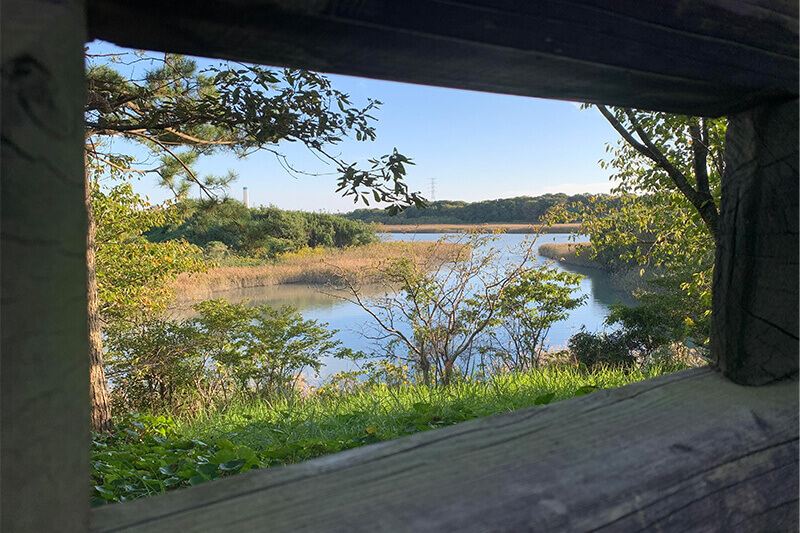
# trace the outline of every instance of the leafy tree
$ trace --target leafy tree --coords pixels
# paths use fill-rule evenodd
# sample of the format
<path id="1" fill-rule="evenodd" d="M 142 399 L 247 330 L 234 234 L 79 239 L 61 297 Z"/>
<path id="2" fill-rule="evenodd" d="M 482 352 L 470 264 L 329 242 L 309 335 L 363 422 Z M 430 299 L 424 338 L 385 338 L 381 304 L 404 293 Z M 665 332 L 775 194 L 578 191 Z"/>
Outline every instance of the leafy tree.
<path id="1" fill-rule="evenodd" d="M 712 240 L 716 241 L 719 215 L 720 180 L 724 172 L 724 139 L 727 126 L 727 118 L 713 119 L 655 112 L 634 111 L 628 108 L 609 108 L 597 106 L 599 110 L 625 141 L 619 143 L 609 164 L 618 171 L 613 177 L 620 180 L 617 192 L 659 193 L 663 192 L 678 193 L 684 205 L 691 206 L 706 228 Z M 649 160 L 646 164 L 642 159 Z"/>
<path id="2" fill-rule="evenodd" d="M 325 151 L 349 135 L 361 140 L 373 140 L 375 134 L 371 112 L 381 103 L 371 100 L 363 107 L 354 106 L 347 95 L 334 89 L 326 78 L 318 74 L 290 69 L 277 70 L 257 66 L 224 64 L 199 73 L 195 62 L 183 56 L 168 54 L 157 60 L 137 53 L 135 58 L 127 57 L 128 64 L 150 63 L 151 67 L 140 79 L 128 78 L 115 69 L 112 62 L 95 63 L 90 55 L 86 70 L 87 98 L 85 110 L 85 129 L 87 164 L 87 210 L 89 214 L 89 229 L 87 233 L 87 280 L 93 429 L 104 430 L 110 426 L 110 413 L 102 367 L 102 350 L 94 252 L 96 227 L 91 208 L 91 169 L 103 168 L 112 173 L 135 175 L 156 173 L 162 185 L 169 188 L 178 196 L 185 196 L 194 183 L 210 198 L 217 197 L 235 175 L 199 177 L 193 167 L 199 157 L 225 150 L 244 157 L 256 150 L 269 150 L 291 170 L 288 160 L 276 149 L 280 142 L 300 142 L 335 166 L 339 174 L 338 191 L 368 203 L 368 193 L 377 201 L 388 202 L 393 213 L 408 205 L 423 205 L 424 201 L 417 193 L 409 192 L 403 181 L 409 159 L 397 152 L 370 160 L 365 171 Z M 157 162 L 148 166 L 137 166 L 131 157 L 114 153 L 111 138 L 122 138 L 145 146 Z M 124 60 L 116 57 L 117 65 Z"/>
<path id="3" fill-rule="evenodd" d="M 676 336 L 672 340 L 682 340 L 688 335 L 701 343 L 707 340 L 711 298 L 711 284 L 718 219 L 721 180 L 724 173 L 724 141 L 727 119 L 712 119 L 598 106 L 599 110 L 622 137 L 616 146 L 607 146 L 612 158 L 601 162 L 601 167 L 613 170 L 612 179 L 616 180 L 617 205 L 610 205 L 606 198 L 595 198 L 583 212 L 583 232 L 590 235 L 594 255 L 618 255 L 623 263 L 634 261 L 665 272 L 657 282 L 663 289 L 642 298 L 649 311 L 612 313 L 611 320 L 640 331 L 656 321 L 673 324 L 669 328 Z M 674 326 L 677 316 L 687 327 Z M 655 320 L 652 313 L 661 313 L 661 319 Z"/>
<path id="4" fill-rule="evenodd" d="M 140 315 L 144 313 L 159 313 L 164 311 L 174 295 L 169 283 L 182 272 L 203 270 L 204 266 L 201 249 L 182 240 L 159 243 L 151 243 L 142 234 L 154 225 L 163 224 L 181 217 L 176 205 L 152 205 L 134 191 L 130 183 L 121 183 L 109 189 L 105 189 L 96 184 L 92 184 L 92 205 L 97 224 L 96 247 L 99 311 L 105 321 Z"/>
<path id="5" fill-rule="evenodd" d="M 139 322 L 120 322 L 112 324 L 107 331 L 107 351 L 109 374 L 116 384 L 113 397 L 117 404 L 127 409 L 188 409 L 198 404 L 207 408 L 219 403 L 223 404 L 237 397 L 268 398 L 283 391 L 288 393 L 294 387 L 297 375 L 305 369 L 320 370 L 322 357 L 330 356 L 346 358 L 357 356 L 333 338 L 336 332 L 313 320 L 306 320 L 292 308 L 273 309 L 267 306 L 248 307 L 246 303 L 234 304 L 219 299 L 200 302 L 191 307 L 198 315 L 189 319 L 172 319 L 161 316 L 150 316 Z"/>
<path id="6" fill-rule="evenodd" d="M 473 354 L 486 351 L 492 337 L 499 338 L 495 331 L 506 322 L 516 321 L 521 329 L 529 325 L 537 328 L 538 334 L 565 310 L 579 305 L 580 300 L 570 300 L 569 295 L 573 289 L 556 290 L 555 285 L 562 281 L 567 286 L 576 284 L 577 277 L 559 277 L 549 270 L 531 271 L 535 256 L 534 242 L 527 242 L 513 253 L 518 259 L 510 262 L 504 259 L 501 249 L 492 245 L 498 236 L 472 234 L 456 238 L 456 242 L 462 245 L 456 254 L 431 266 L 432 261 L 416 261 L 406 258 L 392 258 L 374 266 L 369 279 L 377 278 L 384 287 L 384 296 L 366 297 L 355 273 L 344 273 L 345 293 L 336 295 L 361 307 L 374 319 L 372 333 L 364 333 L 369 337 L 392 346 L 400 346 L 407 354 L 403 359 L 416 367 L 425 384 L 449 384 L 456 375 L 457 363 L 461 363 L 466 372 Z M 521 344 L 535 342 L 530 331 L 528 337 L 520 340 Z M 534 358 L 532 353 L 520 353 L 519 357 Z M 536 320 L 552 310 L 553 315 Z M 444 239 L 438 243 L 451 242 Z"/>
<path id="7" fill-rule="evenodd" d="M 200 157 L 225 149 L 243 157 L 257 150 L 272 152 L 291 170 L 285 157 L 277 148 L 280 142 L 300 142 L 335 166 L 339 174 L 338 191 L 369 204 L 369 198 L 390 204 L 395 211 L 410 205 L 424 205 L 424 200 L 416 193 L 410 192 L 402 181 L 409 159 L 396 152 L 370 160 L 366 170 L 327 153 L 326 149 L 351 136 L 361 140 L 375 140 L 372 112 L 381 103 L 370 99 L 365 107 L 353 106 L 348 95 L 334 89 L 324 76 L 312 72 L 289 69 L 277 70 L 258 66 L 225 64 L 198 72 L 195 61 L 180 55 L 166 54 L 140 80 L 127 79 L 108 64 L 88 64 L 87 72 L 86 138 L 120 136 L 144 144 L 159 158 L 159 164 L 136 172 L 157 172 L 162 184 L 180 195 L 185 195 L 193 182 L 211 196 L 229 183 L 232 176 L 198 176 L 191 167 Z M 122 165 L 96 141 L 88 156 L 125 171 L 131 171 L 130 165 Z"/>
<path id="8" fill-rule="evenodd" d="M 153 224 L 162 224 L 179 216 L 174 205 L 153 206 L 134 192 L 129 183 L 121 183 L 108 189 L 101 187 L 96 180 L 87 183 L 88 200 L 87 209 L 93 223 L 87 239 L 87 275 L 90 345 L 92 395 L 92 420 L 94 429 L 105 430 L 109 426 L 110 407 L 105 387 L 105 377 L 102 362 L 101 322 L 126 319 L 146 313 L 161 313 L 174 295 L 169 283 L 181 272 L 202 270 L 204 266 L 200 249 L 182 241 L 154 245 L 141 235 Z M 102 172 L 94 167 L 87 167 L 87 172 Z"/>
<path id="9" fill-rule="evenodd" d="M 492 343 L 491 352 L 500 359 L 506 368 L 524 372 L 538 367 L 545 348 L 546 337 L 552 325 L 567 318 L 570 311 L 582 305 L 587 297 L 572 298 L 572 294 L 580 284 L 582 276 L 547 267 L 541 267 L 526 272 L 512 283 L 503 293 L 498 318 L 498 325 L 490 333 Z"/>
<path id="10" fill-rule="evenodd" d="M 557 194 L 547 194 L 536 197 L 518 197 L 469 203 L 461 201 L 452 201 L 446 200 L 430 202 L 424 210 L 407 210 L 394 216 L 389 216 L 384 210 L 374 209 L 358 209 L 343 216 L 353 220 L 391 224 L 472 224 L 495 223 L 516 223 L 535 224 L 540 223 L 551 207 L 558 205 L 576 215 L 579 211 L 574 204 L 588 200 L 589 195 L 583 194 L 568 196 L 562 193 Z"/>
<path id="11" fill-rule="evenodd" d="M 600 162 L 601 167 L 613 170 L 611 177 L 618 185 L 611 191 L 621 196 L 615 206 L 604 197 L 592 199 L 583 214 L 584 228 L 592 237 L 595 250 L 615 247 L 627 251 L 629 258 L 658 265 L 703 264 L 713 252 L 716 237 L 721 178 L 724 171 L 724 138 L 727 120 L 700 118 L 598 106 L 601 112 L 623 137 L 615 146 L 606 146 L 612 158 Z"/>

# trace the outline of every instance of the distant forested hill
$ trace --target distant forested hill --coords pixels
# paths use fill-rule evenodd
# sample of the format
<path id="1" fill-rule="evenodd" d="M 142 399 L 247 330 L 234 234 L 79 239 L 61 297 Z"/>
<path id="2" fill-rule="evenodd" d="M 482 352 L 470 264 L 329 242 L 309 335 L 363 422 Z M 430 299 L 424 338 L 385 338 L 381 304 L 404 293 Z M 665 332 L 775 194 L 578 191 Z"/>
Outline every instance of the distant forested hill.
<path id="1" fill-rule="evenodd" d="M 425 210 L 411 208 L 391 217 L 384 209 L 360 209 L 342 215 L 348 219 L 387 224 L 471 224 L 494 223 L 538 223 L 547 210 L 553 206 L 560 204 L 570 205 L 576 202 L 587 202 L 592 195 L 588 194 L 569 195 L 558 193 L 532 197 L 524 196 L 506 199 L 490 200 L 472 203 L 445 200 L 432 202 Z"/>

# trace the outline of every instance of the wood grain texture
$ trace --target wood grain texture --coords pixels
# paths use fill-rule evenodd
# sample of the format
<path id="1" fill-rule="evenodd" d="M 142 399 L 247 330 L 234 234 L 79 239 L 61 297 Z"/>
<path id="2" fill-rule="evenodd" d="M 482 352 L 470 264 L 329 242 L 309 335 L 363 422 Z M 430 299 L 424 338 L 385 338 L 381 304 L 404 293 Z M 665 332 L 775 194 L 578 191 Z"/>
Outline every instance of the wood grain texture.
<path id="1" fill-rule="evenodd" d="M 86 333 L 84 172 L 83 167 L 83 48 L 85 36 L 85 17 L 83 1 L 52 2 L 29 0 L 13 0 L 2 5 L 2 95 L 1 168 L 2 175 L 0 260 L 2 304 L 0 362 L 0 484 L 0 530 L 11 532 L 85 531 L 88 526 L 89 486 L 88 350 Z"/>
<path id="2" fill-rule="evenodd" d="M 538 408 L 526 409 L 394 440 L 284 468 L 253 472 L 162 496 L 92 510 L 92 532 L 172 531 L 596 531 L 796 531 L 798 520 L 798 388 L 796 380 L 759 388 L 738 386 L 708 368 L 687 371 Z"/>
<path id="3" fill-rule="evenodd" d="M 239 60 L 375 78 L 466 89 L 600 103 L 709 116 L 716 116 L 744 109 L 766 100 L 798 96 L 798 4 L 773 0 L 712 0 L 644 2 L 629 0 L 590 0 L 521 2 L 517 0 L 468 1 L 436 0 L 291 1 L 287 0 L 209 0 L 200 4 L 191 0 L 176 0 L 166 9 L 161 1 L 88 0 L 90 35 L 125 46 Z"/>
<path id="4" fill-rule="evenodd" d="M 798 171 L 798 105 L 796 101 L 779 106 L 761 106 L 731 118 L 726 137 L 726 175 L 722 182 L 722 199 L 720 209 L 720 232 L 717 246 L 713 288 L 712 355 L 725 374 L 737 383 L 759 385 L 797 373 L 800 350 L 798 339 L 799 264 L 800 178 Z"/>

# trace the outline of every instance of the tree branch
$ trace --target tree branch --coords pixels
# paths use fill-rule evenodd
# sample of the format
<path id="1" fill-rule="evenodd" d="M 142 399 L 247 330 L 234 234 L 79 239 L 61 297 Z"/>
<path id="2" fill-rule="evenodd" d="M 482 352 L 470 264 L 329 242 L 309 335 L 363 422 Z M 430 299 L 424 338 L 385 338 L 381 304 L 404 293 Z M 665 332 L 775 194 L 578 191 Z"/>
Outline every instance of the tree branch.
<path id="1" fill-rule="evenodd" d="M 139 169 L 129 168 L 122 167 L 105 158 L 101 156 L 95 152 L 92 152 L 92 157 L 122 172 L 126 172 L 144 174 L 152 173 L 157 171 L 159 169 L 151 169 L 143 170 Z"/>
<path id="2" fill-rule="evenodd" d="M 665 171 L 675 186 L 697 210 L 715 241 L 717 237 L 717 223 L 718 215 L 715 203 L 710 195 L 705 195 L 694 189 L 686 176 L 676 168 L 672 164 L 667 158 L 653 143 L 638 121 L 630 108 L 623 109 L 635 131 L 642 142 L 638 142 L 633 136 L 616 118 L 605 106 L 597 105 L 598 109 L 617 132 L 635 149 L 640 153 L 653 161 L 657 166 Z M 707 172 L 705 182 L 706 190 L 708 187 Z"/>
<path id="3" fill-rule="evenodd" d="M 134 135 L 141 137 L 158 145 L 175 159 L 184 169 L 191 180 L 196 183 L 205 194 L 212 200 L 216 198 L 201 182 L 190 168 L 171 150 L 165 145 L 155 138 L 141 133 L 131 132 Z"/>
<path id="4" fill-rule="evenodd" d="M 197 145 L 215 145 L 230 146 L 240 144 L 235 141 L 213 141 L 201 139 L 191 136 L 171 127 L 165 128 L 165 130 L 179 137 Z"/>
<path id="5" fill-rule="evenodd" d="M 689 125 L 689 129 L 692 140 L 693 168 L 695 176 L 695 184 L 698 193 L 710 197 L 709 184 L 709 180 L 707 168 L 708 148 L 707 142 L 708 132 L 704 125 L 705 132 L 701 131 L 701 126 L 694 120 L 690 120 Z"/>

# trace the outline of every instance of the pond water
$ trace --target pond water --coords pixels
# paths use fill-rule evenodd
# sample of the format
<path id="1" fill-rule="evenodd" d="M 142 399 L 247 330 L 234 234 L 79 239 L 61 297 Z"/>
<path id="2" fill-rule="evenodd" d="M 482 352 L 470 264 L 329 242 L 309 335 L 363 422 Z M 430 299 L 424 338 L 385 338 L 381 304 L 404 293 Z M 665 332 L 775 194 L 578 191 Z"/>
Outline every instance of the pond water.
<path id="1" fill-rule="evenodd" d="M 327 323 L 329 328 L 339 330 L 337 337 L 346 346 L 354 350 L 362 350 L 368 353 L 379 353 L 376 346 L 361 334 L 361 327 L 371 319 L 365 311 L 356 305 L 332 297 L 325 293 L 325 287 L 291 284 L 222 291 L 213 294 L 213 298 L 225 298 L 234 304 L 246 300 L 252 305 L 266 304 L 275 307 L 290 305 L 297 309 L 305 318 Z M 547 337 L 546 346 L 558 348 L 565 346 L 568 338 L 585 326 L 588 331 L 602 330 L 610 305 L 618 302 L 632 304 L 633 300 L 630 295 L 613 287 L 608 274 L 599 270 L 568 265 L 554 264 L 558 269 L 580 274 L 584 277 L 575 296 L 587 295 L 586 303 L 571 312 L 566 320 L 554 324 Z M 320 375 L 309 381 L 317 383 L 333 373 L 358 368 L 355 363 L 327 357 Z M 441 238 L 443 234 L 383 234 L 383 240 L 406 240 L 429 241 Z M 523 241 L 526 236 L 519 234 L 501 234 L 494 246 L 512 249 Z M 570 241 L 570 234 L 543 234 L 536 239 L 536 246 L 552 242 L 561 243 Z M 537 255 L 537 264 L 547 264 L 549 260 Z M 178 309 L 176 315 L 186 313 Z M 577 240 L 589 240 L 579 236 Z"/>

